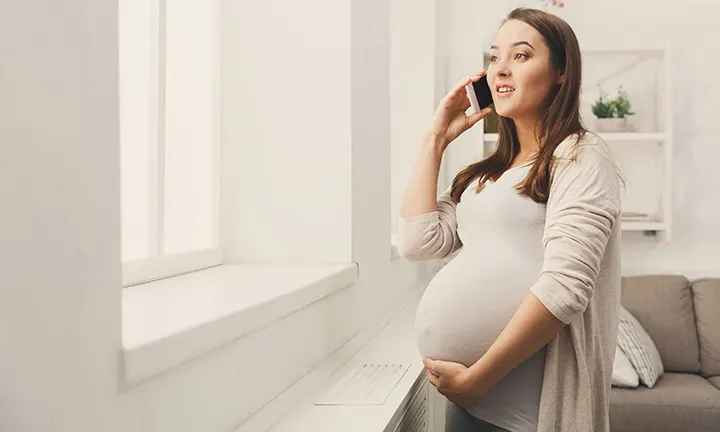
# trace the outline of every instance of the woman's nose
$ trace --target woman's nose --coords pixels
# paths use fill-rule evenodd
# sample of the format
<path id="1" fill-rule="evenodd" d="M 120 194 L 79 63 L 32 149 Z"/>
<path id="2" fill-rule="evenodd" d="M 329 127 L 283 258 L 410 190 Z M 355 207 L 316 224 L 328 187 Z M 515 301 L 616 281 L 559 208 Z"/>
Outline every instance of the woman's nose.
<path id="1" fill-rule="evenodd" d="M 496 70 L 497 76 L 506 78 L 507 77 L 511 74 L 510 70 L 504 62 L 503 62 L 499 64 L 498 63 Z"/>
<path id="2" fill-rule="evenodd" d="M 511 74 L 510 70 L 505 61 L 497 61 L 491 65 L 491 69 L 493 74 L 497 77 L 508 78 Z"/>
<path id="3" fill-rule="evenodd" d="M 511 75 L 511 71 L 507 68 L 501 67 L 497 67 L 492 71 L 492 75 L 496 78 L 494 79 L 508 79 Z"/>

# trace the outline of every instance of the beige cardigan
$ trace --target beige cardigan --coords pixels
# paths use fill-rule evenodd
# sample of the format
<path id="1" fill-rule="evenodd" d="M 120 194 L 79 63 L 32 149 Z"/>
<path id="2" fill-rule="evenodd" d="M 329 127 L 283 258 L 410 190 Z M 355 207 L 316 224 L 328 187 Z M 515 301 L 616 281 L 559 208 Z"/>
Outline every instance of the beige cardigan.
<path id="1" fill-rule="evenodd" d="M 556 160 L 550 188 L 543 238 L 543 267 L 536 283 L 529 288 L 553 315 L 568 325 L 547 346 L 538 428 L 539 432 L 609 432 L 609 403 L 612 368 L 615 350 L 619 309 L 621 238 L 619 215 L 621 202 L 618 173 L 607 146 L 595 135 L 587 134 L 581 142 L 573 135 L 560 144 L 555 153 Z M 462 239 L 458 238 L 454 204 L 445 191 L 438 199 L 438 211 L 427 214 L 437 213 L 437 218 L 420 232 L 401 224 L 398 241 L 411 246 L 413 259 L 432 259 L 445 257 L 462 247 Z"/>

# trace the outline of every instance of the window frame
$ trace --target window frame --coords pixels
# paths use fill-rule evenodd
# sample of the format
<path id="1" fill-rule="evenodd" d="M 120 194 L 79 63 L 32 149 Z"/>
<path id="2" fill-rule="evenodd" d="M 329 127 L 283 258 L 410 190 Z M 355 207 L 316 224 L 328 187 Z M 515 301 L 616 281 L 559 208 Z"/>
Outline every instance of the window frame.
<path id="1" fill-rule="evenodd" d="M 150 5 L 151 26 L 150 62 L 149 123 L 149 213 L 149 258 L 122 261 L 122 286 L 126 287 L 217 266 L 223 264 L 223 252 L 220 242 L 221 128 L 221 0 L 212 0 L 212 71 L 213 78 L 212 129 L 213 165 L 212 229 L 211 242 L 215 247 L 179 253 L 167 254 L 162 253 L 165 242 L 165 175 L 167 63 L 167 4 L 169 0 L 151 0 Z"/>

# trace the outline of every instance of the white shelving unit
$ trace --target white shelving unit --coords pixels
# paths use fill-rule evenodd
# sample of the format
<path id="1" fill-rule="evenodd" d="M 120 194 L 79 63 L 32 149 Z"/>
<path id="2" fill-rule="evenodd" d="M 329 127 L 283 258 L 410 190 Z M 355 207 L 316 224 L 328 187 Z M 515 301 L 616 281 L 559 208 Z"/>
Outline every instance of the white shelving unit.
<path id="1" fill-rule="evenodd" d="M 672 159 L 673 155 L 671 65 L 671 53 L 668 47 L 653 49 L 642 48 L 636 49 L 583 49 L 583 88 L 581 98 L 581 114 L 588 130 L 593 131 L 595 118 L 590 108 L 597 98 L 601 89 L 614 99 L 620 84 L 628 94 L 635 115 L 628 117 L 629 131 L 620 133 L 597 133 L 610 147 L 627 184 L 623 204 L 623 213 L 635 216 L 622 219 L 622 230 L 628 232 L 639 232 L 649 235 L 655 235 L 659 241 L 670 241 L 672 222 Z M 498 138 L 498 133 L 487 133 L 483 130 L 483 155 L 487 156 L 495 150 Z M 488 53 L 485 53 L 485 66 L 488 66 Z"/>
<path id="2" fill-rule="evenodd" d="M 623 133 L 597 133 L 601 138 L 607 142 L 618 141 L 629 141 L 652 142 L 663 142 L 668 139 L 668 135 L 665 133 L 658 133 L 627 132 Z M 484 133 L 484 139 L 486 143 L 493 143 L 497 141 L 498 137 L 498 133 Z"/>

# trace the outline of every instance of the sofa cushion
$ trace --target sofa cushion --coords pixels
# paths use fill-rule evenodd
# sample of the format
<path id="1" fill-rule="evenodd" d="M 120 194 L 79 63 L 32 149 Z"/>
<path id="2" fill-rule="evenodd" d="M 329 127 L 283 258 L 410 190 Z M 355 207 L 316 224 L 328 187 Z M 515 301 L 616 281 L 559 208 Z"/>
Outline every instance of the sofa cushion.
<path id="1" fill-rule="evenodd" d="M 720 312 L 720 279 L 706 279 L 693 282 L 692 288 L 698 333 L 699 338 L 701 370 L 702 374 L 706 376 L 711 376 L 720 375 Z"/>
<path id="2" fill-rule="evenodd" d="M 708 381 L 720 390 L 720 376 L 716 376 L 714 377 L 708 378 Z"/>
<path id="3" fill-rule="evenodd" d="M 716 430 L 720 424 L 720 391 L 699 375 L 675 373 L 665 373 L 652 390 L 641 386 L 635 389 L 612 388 L 611 393 L 610 415 L 611 431 L 616 432 L 630 431 L 637 432 L 646 432 L 709 431 Z"/>
<path id="4" fill-rule="evenodd" d="M 619 346 L 616 346 L 615 355 L 613 365 L 611 384 L 614 386 L 632 388 L 636 388 L 639 384 L 639 376 L 628 358 Z"/>
<path id="5" fill-rule="evenodd" d="M 652 388 L 663 373 L 664 369 L 661 357 L 652 339 L 637 320 L 621 305 L 620 310 L 617 337 L 617 344 L 626 355 L 639 377 L 639 381 L 649 388 Z"/>
<path id="6" fill-rule="evenodd" d="M 627 276 L 622 279 L 621 303 L 640 323 L 653 340 L 659 352 L 666 371 L 677 372 L 700 372 L 700 366 L 698 340 L 693 307 L 693 299 L 688 280 L 681 276 Z"/>

